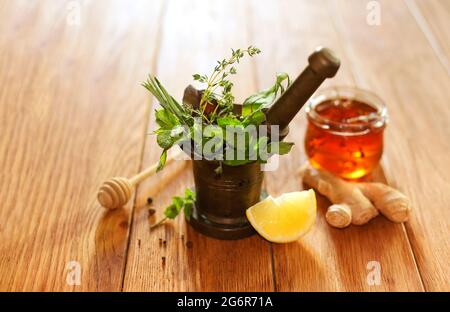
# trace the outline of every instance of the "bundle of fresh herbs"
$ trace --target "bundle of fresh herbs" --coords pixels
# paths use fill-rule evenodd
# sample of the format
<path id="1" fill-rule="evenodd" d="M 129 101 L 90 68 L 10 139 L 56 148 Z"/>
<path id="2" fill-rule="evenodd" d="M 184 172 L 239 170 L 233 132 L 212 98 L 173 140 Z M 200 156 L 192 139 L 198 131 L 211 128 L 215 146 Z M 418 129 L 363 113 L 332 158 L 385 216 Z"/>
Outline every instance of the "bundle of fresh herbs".
<path id="1" fill-rule="evenodd" d="M 239 113 L 235 113 L 234 97 L 232 91 L 233 83 L 228 79 L 237 73 L 236 66 L 245 55 L 252 56 L 261 53 L 258 48 L 250 46 L 246 49 L 233 50 L 230 58 L 219 61 L 210 75 L 193 74 L 193 79 L 205 85 L 199 103 L 192 105 L 188 103 L 181 104 L 170 95 L 157 78 L 150 75 L 147 81 L 142 85 L 155 96 L 161 106 L 155 113 L 157 123 L 160 127 L 155 131 L 158 145 L 163 149 L 159 163 L 158 170 L 163 169 L 167 156 L 167 152 L 173 145 L 186 144 L 194 146 L 197 155 L 210 160 L 218 160 L 220 165 L 215 173 L 220 173 L 222 169 L 222 164 L 233 166 L 242 165 L 253 161 L 266 162 L 268 157 L 258 151 L 264 150 L 269 156 L 276 153 L 281 155 L 289 152 L 294 143 L 271 141 L 267 134 L 254 135 L 245 129 L 259 126 L 265 122 L 266 118 L 263 110 L 271 105 L 277 97 L 282 94 L 290 83 L 288 75 L 284 73 L 279 73 L 273 86 L 248 97 L 243 103 Z M 235 135 L 243 137 L 241 141 Z"/>

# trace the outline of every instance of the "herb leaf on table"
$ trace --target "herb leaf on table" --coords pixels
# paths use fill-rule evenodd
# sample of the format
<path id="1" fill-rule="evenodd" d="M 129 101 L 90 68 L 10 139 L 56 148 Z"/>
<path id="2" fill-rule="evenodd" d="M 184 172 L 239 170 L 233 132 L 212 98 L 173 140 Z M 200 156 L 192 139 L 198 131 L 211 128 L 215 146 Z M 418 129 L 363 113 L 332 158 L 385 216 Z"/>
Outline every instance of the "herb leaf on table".
<path id="1" fill-rule="evenodd" d="M 188 188 L 184 192 L 184 197 L 176 196 L 172 198 L 172 203 L 166 207 L 163 213 L 164 214 L 164 218 L 152 225 L 151 228 L 152 229 L 161 224 L 168 219 L 175 219 L 179 215 L 182 210 L 186 218 L 189 220 L 191 216 L 193 207 L 195 203 L 196 196 L 195 192 Z"/>

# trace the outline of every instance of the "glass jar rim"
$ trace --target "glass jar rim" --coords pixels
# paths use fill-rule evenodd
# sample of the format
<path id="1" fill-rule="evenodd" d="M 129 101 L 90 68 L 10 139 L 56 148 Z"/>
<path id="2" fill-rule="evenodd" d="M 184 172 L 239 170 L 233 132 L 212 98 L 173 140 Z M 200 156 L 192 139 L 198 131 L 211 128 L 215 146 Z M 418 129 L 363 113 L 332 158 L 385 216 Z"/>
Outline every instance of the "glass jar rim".
<path id="1" fill-rule="evenodd" d="M 319 90 L 308 102 L 305 110 L 309 121 L 313 122 L 317 126 L 334 133 L 344 135 L 360 135 L 368 132 L 372 129 L 381 128 L 385 127 L 388 120 L 388 115 L 386 106 L 383 100 L 377 95 L 370 91 L 356 87 L 344 86 L 335 86 Z M 315 108 L 320 104 L 329 100 L 335 100 L 337 99 L 357 100 L 370 106 L 376 110 L 376 112 L 371 114 L 370 119 L 362 123 L 351 123 L 331 120 L 318 114 Z"/>

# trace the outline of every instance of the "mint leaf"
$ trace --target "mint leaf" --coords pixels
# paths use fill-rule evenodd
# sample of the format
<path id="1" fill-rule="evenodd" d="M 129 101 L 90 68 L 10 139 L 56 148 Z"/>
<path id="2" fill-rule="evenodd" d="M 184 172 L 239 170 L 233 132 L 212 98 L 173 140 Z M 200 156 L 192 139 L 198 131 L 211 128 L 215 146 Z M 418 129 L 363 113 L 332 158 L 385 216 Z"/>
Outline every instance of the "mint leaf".
<path id="1" fill-rule="evenodd" d="M 294 144 L 295 143 L 285 142 L 280 142 L 279 145 L 279 153 L 280 155 L 284 155 L 290 152 Z"/>
<path id="2" fill-rule="evenodd" d="M 164 214 L 167 218 L 172 219 L 176 218 L 176 217 L 179 213 L 180 209 L 174 204 L 172 204 L 165 208 Z"/>
<path id="3" fill-rule="evenodd" d="M 192 214 L 192 210 L 194 205 L 193 206 L 193 202 L 186 202 L 184 206 L 184 214 L 187 220 L 190 220 L 190 218 Z"/>
<path id="4" fill-rule="evenodd" d="M 178 208 L 176 209 L 181 210 L 183 207 L 184 203 L 184 199 L 178 196 L 176 196 L 172 198 L 173 204 Z"/>
<path id="5" fill-rule="evenodd" d="M 163 129 L 161 128 L 156 131 L 157 137 L 157 142 L 160 147 L 167 150 L 169 149 L 174 145 L 182 141 L 185 141 L 190 139 L 190 132 L 184 128 L 180 125 L 178 125 L 171 129 Z"/>
<path id="6" fill-rule="evenodd" d="M 222 127 L 230 126 L 234 126 L 241 125 L 241 121 L 239 121 L 236 117 L 232 116 L 228 116 L 224 117 L 221 117 L 217 119 L 217 124 Z"/>
<path id="7" fill-rule="evenodd" d="M 242 111 L 242 116 L 246 116 L 257 110 L 269 107 L 276 99 L 277 95 L 281 95 L 290 84 L 290 80 L 288 74 L 284 73 L 277 73 L 275 84 L 271 87 L 267 89 L 261 91 L 249 97 L 244 101 Z M 282 83 L 286 80 L 286 88 Z"/>
<path id="8" fill-rule="evenodd" d="M 266 116 L 265 115 L 261 110 L 257 110 L 250 114 L 245 118 L 243 122 L 244 126 L 253 125 L 257 126 L 261 124 L 266 120 Z"/>
<path id="9" fill-rule="evenodd" d="M 157 133 L 157 142 L 160 147 L 164 149 L 168 149 L 172 147 L 174 142 L 174 141 L 171 135 L 171 130 L 158 130 Z"/>
<path id="10" fill-rule="evenodd" d="M 191 200 L 195 201 L 196 197 L 196 193 L 191 190 L 192 189 L 187 188 L 186 190 L 185 188 L 185 199 L 188 200 L 188 199 Z"/>
<path id="11" fill-rule="evenodd" d="M 289 153 L 294 143 L 286 142 L 271 142 L 269 145 L 269 153 L 283 155 Z"/>
<path id="12" fill-rule="evenodd" d="M 158 109 L 160 110 L 155 110 L 155 115 L 156 121 L 160 127 L 167 130 L 167 129 L 171 129 L 177 125 L 178 124 L 179 124 L 176 118 L 173 114 L 164 109 Z"/>
<path id="13" fill-rule="evenodd" d="M 189 219 L 192 213 L 192 210 L 194 206 L 196 195 L 192 190 L 186 188 L 184 197 L 176 196 L 172 198 L 172 203 L 164 209 L 164 214 L 167 218 L 172 219 L 176 218 L 183 209 L 185 216 Z"/>
<path id="14" fill-rule="evenodd" d="M 244 101 L 242 109 L 242 116 L 246 116 L 257 110 L 267 107 L 274 102 L 276 96 L 271 87 L 270 89 L 264 90 L 253 95 L 249 97 Z"/>

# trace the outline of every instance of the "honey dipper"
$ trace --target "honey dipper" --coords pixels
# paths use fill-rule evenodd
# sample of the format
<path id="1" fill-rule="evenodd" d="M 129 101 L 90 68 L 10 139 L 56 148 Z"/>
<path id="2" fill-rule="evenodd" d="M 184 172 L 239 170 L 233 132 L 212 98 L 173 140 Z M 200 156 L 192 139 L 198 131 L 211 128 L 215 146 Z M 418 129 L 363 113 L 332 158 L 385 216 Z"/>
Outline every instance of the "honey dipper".
<path id="1" fill-rule="evenodd" d="M 109 180 L 105 181 L 100 188 L 97 195 L 97 199 L 102 206 L 108 209 L 115 209 L 121 207 L 127 203 L 131 196 L 134 186 L 135 186 L 156 172 L 159 163 L 155 163 L 143 171 L 139 173 L 131 178 L 119 177 L 114 177 Z M 175 154 L 168 157 L 166 161 L 166 166 L 172 162 L 181 154 L 181 149 Z"/>

